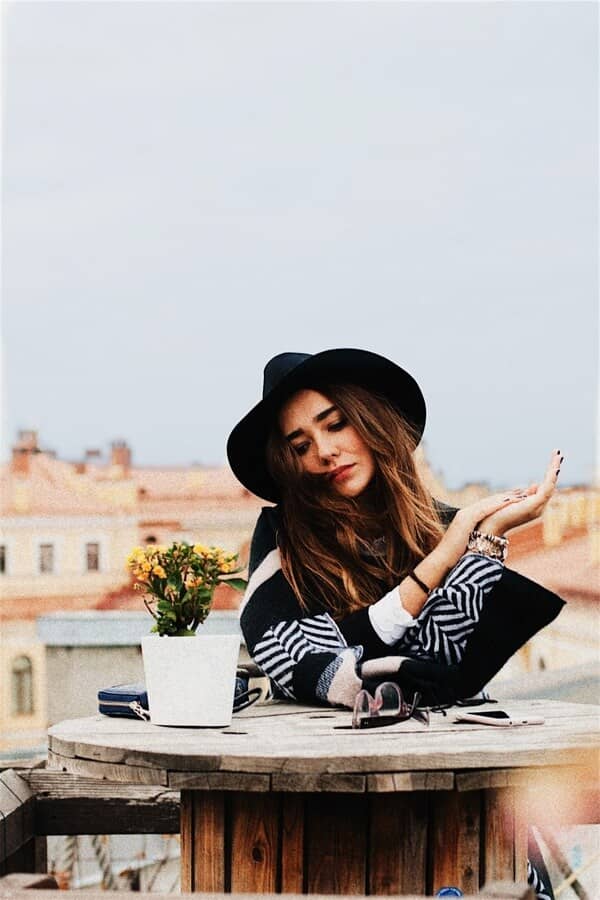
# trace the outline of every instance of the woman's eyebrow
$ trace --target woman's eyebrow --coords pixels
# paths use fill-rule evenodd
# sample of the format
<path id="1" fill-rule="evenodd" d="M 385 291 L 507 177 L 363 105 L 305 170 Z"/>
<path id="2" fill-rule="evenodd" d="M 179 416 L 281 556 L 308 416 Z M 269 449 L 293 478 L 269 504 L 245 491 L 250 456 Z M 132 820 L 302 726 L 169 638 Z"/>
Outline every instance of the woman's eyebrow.
<path id="1" fill-rule="evenodd" d="M 332 412 L 337 411 L 337 407 L 333 405 L 322 411 L 315 416 L 313 420 L 316 423 L 321 421 L 328 417 Z M 290 441 L 305 433 L 302 427 L 291 432 L 286 436 L 286 440 Z"/>

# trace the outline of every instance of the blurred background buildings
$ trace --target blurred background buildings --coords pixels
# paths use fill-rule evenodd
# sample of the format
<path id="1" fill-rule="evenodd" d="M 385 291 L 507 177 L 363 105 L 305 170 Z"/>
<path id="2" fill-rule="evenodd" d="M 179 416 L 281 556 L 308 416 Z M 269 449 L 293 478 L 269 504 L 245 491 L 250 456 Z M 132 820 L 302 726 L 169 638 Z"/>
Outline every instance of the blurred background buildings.
<path id="1" fill-rule="evenodd" d="M 143 680 L 139 642 L 151 625 L 124 565 L 132 546 L 178 540 L 216 544 L 239 553 L 243 565 L 247 563 L 249 542 L 262 502 L 240 486 L 228 468 L 160 468 L 136 467 L 126 441 L 114 441 L 107 453 L 97 448 L 87 450 L 79 461 L 64 461 L 42 446 L 35 431 L 20 431 L 10 461 L 0 469 L 0 754 L 5 757 L 43 751 L 47 725 L 68 717 L 93 714 L 98 690 L 111 684 Z M 502 671 L 499 681 L 527 676 L 521 690 L 533 686 L 532 675 L 575 669 L 580 699 L 597 700 L 597 672 L 600 643 L 600 492 L 591 487 L 560 489 L 541 519 L 511 533 L 510 565 L 560 594 L 569 604 L 558 619 L 525 647 Z M 432 495 L 460 507 L 486 494 L 485 484 L 471 484 L 456 492 L 446 489 L 442 476 L 431 471 L 422 447 L 417 461 Z M 207 627 L 236 630 L 239 593 L 220 585 Z"/>

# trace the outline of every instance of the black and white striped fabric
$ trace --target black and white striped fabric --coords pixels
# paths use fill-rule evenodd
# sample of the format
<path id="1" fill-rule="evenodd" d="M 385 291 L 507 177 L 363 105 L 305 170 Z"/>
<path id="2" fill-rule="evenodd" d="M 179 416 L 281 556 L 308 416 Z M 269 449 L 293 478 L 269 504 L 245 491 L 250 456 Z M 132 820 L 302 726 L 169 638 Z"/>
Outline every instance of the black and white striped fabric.
<path id="1" fill-rule="evenodd" d="M 332 618 L 327 613 L 317 616 L 280 622 L 267 630 L 262 638 L 254 647 L 253 658 L 256 663 L 275 683 L 285 696 L 293 699 L 295 695 L 292 687 L 294 667 L 308 654 L 323 653 L 338 653 L 347 647 L 346 641 Z M 323 701 L 327 697 L 318 697 Z"/>
<path id="2" fill-rule="evenodd" d="M 426 658 L 440 663 L 453 664 L 460 662 L 467 638 L 478 621 L 485 597 L 502 576 L 503 565 L 495 560 L 477 554 L 466 554 L 459 561 L 439 588 L 432 593 L 417 619 L 417 626 L 409 629 L 397 646 L 406 655 L 415 658 Z"/>
<path id="3" fill-rule="evenodd" d="M 485 596 L 502 575 L 503 566 L 499 562 L 474 554 L 465 555 L 447 577 L 443 585 L 433 592 L 414 624 L 392 648 L 383 642 L 374 629 L 366 607 L 336 623 L 327 611 L 318 609 L 308 615 L 303 612 L 291 587 L 283 575 L 276 537 L 279 524 L 279 514 L 277 508 L 264 508 L 258 521 L 252 541 L 248 583 L 241 614 L 241 624 L 248 649 L 256 663 L 271 680 L 280 694 L 290 699 L 327 702 L 330 684 L 343 659 L 351 652 L 356 660 L 397 655 L 429 659 L 443 663 L 454 663 L 460 660 L 466 639 L 478 620 Z"/>
<path id="4" fill-rule="evenodd" d="M 527 882 L 532 887 L 535 892 L 537 900 L 554 900 L 554 894 L 549 884 L 546 883 L 541 874 L 528 858 L 527 863 Z"/>

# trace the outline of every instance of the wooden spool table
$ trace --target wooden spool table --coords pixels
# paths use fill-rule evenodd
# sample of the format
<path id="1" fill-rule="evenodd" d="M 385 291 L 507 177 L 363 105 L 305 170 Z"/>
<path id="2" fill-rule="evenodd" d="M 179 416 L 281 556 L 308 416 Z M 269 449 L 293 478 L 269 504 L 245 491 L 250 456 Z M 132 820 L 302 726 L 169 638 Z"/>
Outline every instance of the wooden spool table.
<path id="1" fill-rule="evenodd" d="M 49 768 L 110 781 L 160 785 L 181 791 L 181 887 L 183 891 L 271 893 L 275 892 L 333 894 L 426 894 L 451 884 L 473 895 L 485 881 L 526 879 L 527 826 L 549 813 L 554 824 L 561 806 L 572 808 L 577 791 L 598 776 L 600 707 L 539 700 L 506 702 L 501 707 L 513 715 L 542 715 L 545 725 L 504 728 L 453 723 L 453 712 L 432 714 L 429 728 L 413 720 L 380 729 L 351 731 L 349 711 L 277 703 L 255 706 L 236 715 L 227 729 L 166 728 L 139 721 L 98 716 L 62 722 L 49 730 Z"/>

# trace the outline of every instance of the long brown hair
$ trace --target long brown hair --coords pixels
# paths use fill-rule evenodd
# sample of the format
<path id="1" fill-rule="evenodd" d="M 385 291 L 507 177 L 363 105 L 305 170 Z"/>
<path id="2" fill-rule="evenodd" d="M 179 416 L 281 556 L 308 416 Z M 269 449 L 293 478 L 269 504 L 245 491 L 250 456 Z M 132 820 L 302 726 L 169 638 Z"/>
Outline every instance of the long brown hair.
<path id="1" fill-rule="evenodd" d="M 373 453 L 377 473 L 367 491 L 353 499 L 334 493 L 325 479 L 304 473 L 299 457 L 275 423 L 267 445 L 267 461 L 271 475 L 279 486 L 282 498 L 283 527 L 278 536 L 283 572 L 291 584 L 304 611 L 315 605 L 327 608 L 335 618 L 372 604 L 395 584 L 438 544 L 443 531 L 432 499 L 420 480 L 412 455 L 418 440 L 412 428 L 387 399 L 359 386 L 346 384 L 313 387 L 331 400 Z M 374 554 L 372 550 L 375 537 L 382 551 Z"/>

